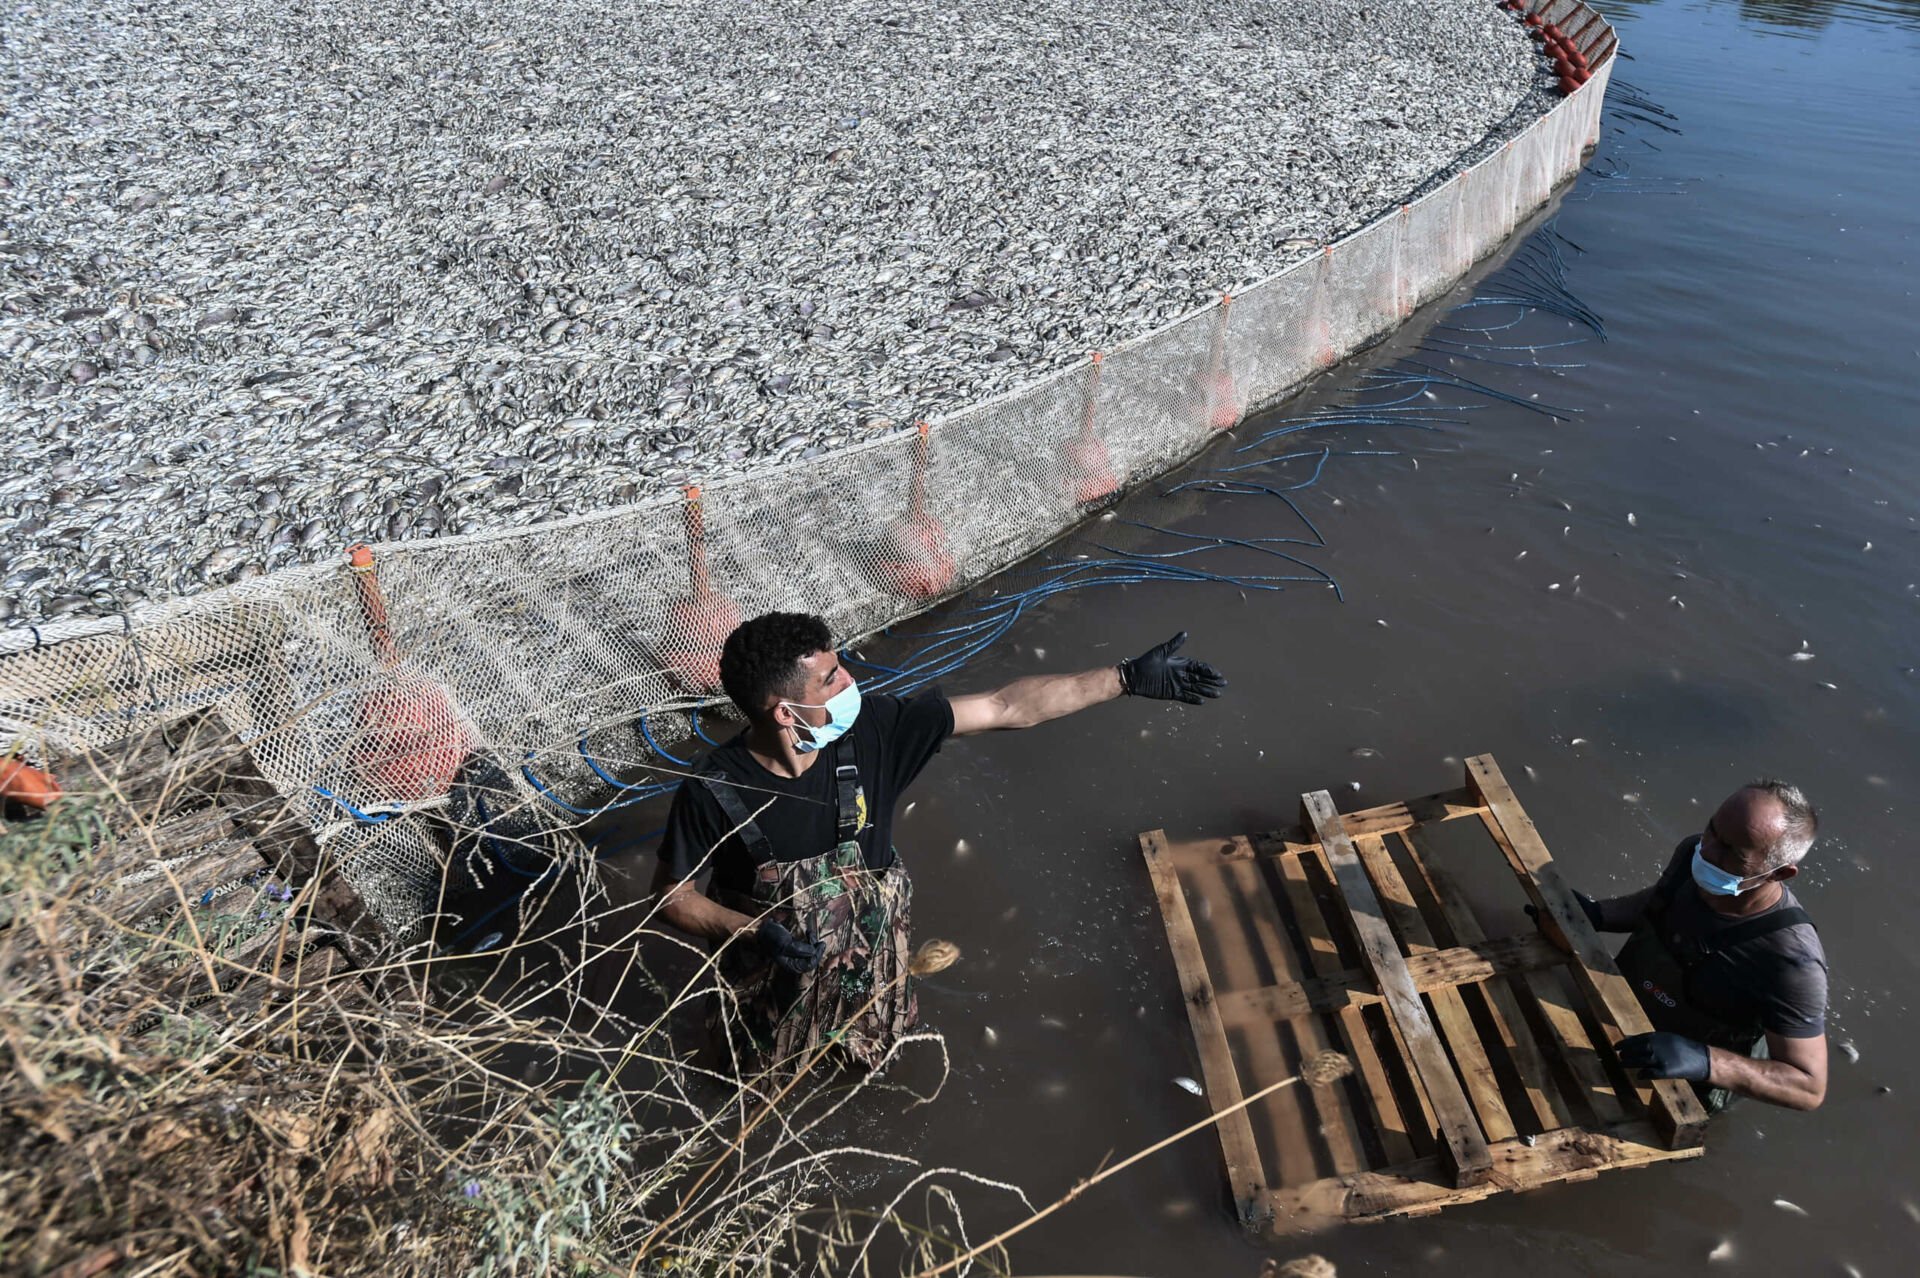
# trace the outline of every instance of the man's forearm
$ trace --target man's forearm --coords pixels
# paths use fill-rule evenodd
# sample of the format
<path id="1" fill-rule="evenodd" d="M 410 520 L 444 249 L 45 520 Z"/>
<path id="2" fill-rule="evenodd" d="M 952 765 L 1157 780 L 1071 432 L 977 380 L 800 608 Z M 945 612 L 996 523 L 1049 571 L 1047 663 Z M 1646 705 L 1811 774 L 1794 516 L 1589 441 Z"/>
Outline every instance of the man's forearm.
<path id="1" fill-rule="evenodd" d="M 716 941 L 724 941 L 755 923 L 754 918 L 719 904 L 694 887 L 690 881 L 672 885 L 660 908 L 661 915 L 671 926 L 696 937 Z"/>
<path id="2" fill-rule="evenodd" d="M 1711 1047 L 1709 1082 L 1757 1100 L 1797 1110 L 1816 1109 L 1824 1100 L 1824 1083 L 1806 1071 L 1787 1061 L 1756 1059 L 1717 1047 Z"/>
<path id="3" fill-rule="evenodd" d="M 1113 666 L 1071 674 L 1035 675 L 1014 681 L 990 695 L 1001 707 L 996 726 L 1010 729 L 1030 727 L 1072 714 L 1121 695 L 1122 688 L 1118 672 Z"/>
<path id="4" fill-rule="evenodd" d="M 1636 927 L 1647 909 L 1655 890 L 1653 885 L 1634 893 L 1595 902 L 1600 914 L 1598 930 L 1610 932 L 1631 931 Z"/>

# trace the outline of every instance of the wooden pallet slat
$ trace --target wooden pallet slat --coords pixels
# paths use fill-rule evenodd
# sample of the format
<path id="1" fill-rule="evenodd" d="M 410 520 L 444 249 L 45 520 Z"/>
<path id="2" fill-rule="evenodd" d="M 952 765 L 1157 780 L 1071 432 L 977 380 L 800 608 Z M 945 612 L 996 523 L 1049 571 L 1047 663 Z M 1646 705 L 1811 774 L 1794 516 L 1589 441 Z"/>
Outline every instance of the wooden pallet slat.
<path id="1" fill-rule="evenodd" d="M 1569 1125 L 1572 1112 L 1553 1079 L 1546 1057 L 1529 1031 L 1509 976 L 1492 976 L 1481 982 L 1501 1045 L 1513 1061 L 1535 1121 L 1544 1131 Z M 1417 830 L 1407 830 L 1401 835 L 1411 862 L 1418 868 L 1457 946 L 1471 946 L 1486 943 L 1486 933 L 1448 868 L 1435 856 Z"/>
<path id="2" fill-rule="evenodd" d="M 1367 966 L 1372 972 L 1434 1110 L 1437 1129 L 1453 1185 L 1461 1188 L 1481 1183 L 1493 1175 L 1486 1137 L 1477 1125 L 1465 1095 L 1423 1005 L 1355 847 L 1326 790 L 1303 796 L 1303 810 L 1315 829 L 1345 899 Z"/>
<path id="3" fill-rule="evenodd" d="M 1340 1002 L 1337 1022 L 1344 1051 L 1353 1062 L 1371 1109 L 1375 1129 L 1387 1161 L 1395 1163 L 1411 1160 L 1414 1150 L 1408 1123 L 1357 1002 Z M 1334 987 L 1327 980 L 1342 962 L 1305 877 L 1305 866 L 1296 858 L 1281 865 L 1282 882 L 1293 912 L 1308 945 L 1307 963 L 1317 981 L 1347 993 L 1356 992 L 1361 973 L 1341 971 L 1339 976 L 1353 978 L 1353 982 Z"/>
<path id="4" fill-rule="evenodd" d="M 1260 878 L 1260 871 L 1252 860 L 1236 858 L 1224 871 L 1247 903 L 1254 934 L 1275 977 L 1298 982 L 1303 974 L 1272 896 Z M 1338 1082 L 1307 1086 L 1305 1093 L 1320 1118 L 1319 1133 L 1336 1173 L 1343 1174 L 1361 1170 L 1365 1165 L 1359 1133 L 1343 1090 Z M 1303 1060 L 1330 1049 L 1329 1041 L 1316 1017 L 1309 1015 L 1288 1020 L 1298 1046 L 1298 1057 Z"/>
<path id="5" fill-rule="evenodd" d="M 1543 841 L 1490 754 L 1467 759 L 1468 780 L 1481 795 L 1491 819 L 1489 827 L 1536 907 L 1553 920 L 1571 944 L 1576 962 L 1570 965 L 1613 1040 L 1651 1031 L 1652 1024 L 1567 884 L 1563 881 Z M 1688 1082 L 1665 1078 L 1650 1084 L 1653 1119 L 1676 1149 L 1703 1143 L 1707 1116 Z"/>
<path id="6" fill-rule="evenodd" d="M 1165 853 L 1166 842 L 1163 830 L 1143 833 L 1140 840 L 1161 910 L 1199 1052 L 1208 1098 L 1217 1110 L 1236 1106 L 1244 1099 L 1215 1001 L 1214 992 L 1176 871 Z M 1247 1109 L 1241 1108 L 1216 1123 L 1228 1171 L 1229 1189 L 1241 1220 L 1251 1222 L 1267 1184 Z"/>
<path id="7" fill-rule="evenodd" d="M 1508 1112 L 1490 1060 L 1458 988 L 1452 985 L 1433 990 L 1427 996 L 1488 1142 L 1506 1140 L 1518 1133 Z M 1355 849 L 1409 954 L 1416 956 L 1437 951 L 1433 937 L 1397 867 L 1393 863 L 1380 836 L 1354 838 Z"/>

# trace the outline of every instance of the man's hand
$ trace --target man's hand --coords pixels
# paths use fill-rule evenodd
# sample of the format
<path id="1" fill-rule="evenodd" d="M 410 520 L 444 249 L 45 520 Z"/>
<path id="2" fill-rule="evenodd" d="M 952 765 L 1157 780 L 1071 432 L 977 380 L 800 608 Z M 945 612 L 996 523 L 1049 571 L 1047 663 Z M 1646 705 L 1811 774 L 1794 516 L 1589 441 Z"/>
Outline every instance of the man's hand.
<path id="1" fill-rule="evenodd" d="M 1187 639 L 1187 632 L 1183 631 L 1139 657 L 1118 664 L 1123 693 L 1152 699 L 1175 700 L 1194 705 L 1202 704 L 1204 699 L 1218 697 L 1227 681 L 1207 663 L 1174 655 Z"/>
<path id="2" fill-rule="evenodd" d="M 824 944 L 805 940 L 796 936 L 788 929 L 771 918 L 760 923 L 755 932 L 756 942 L 764 955 L 789 973 L 800 975 L 810 972 L 817 966 L 824 952 Z"/>
<path id="3" fill-rule="evenodd" d="M 1566 953 L 1572 954 L 1572 946 L 1556 922 L 1549 916 L 1543 915 L 1535 905 L 1528 903 L 1522 907 L 1525 913 L 1548 940 Z M 1576 890 L 1573 894 L 1592 926 L 1598 931 L 1602 925 L 1602 909 L 1595 900 Z"/>
<path id="4" fill-rule="evenodd" d="M 1682 1079 L 1705 1082 L 1711 1074 L 1711 1054 L 1707 1045 L 1678 1034 L 1666 1032 L 1652 1032 L 1623 1038 L 1615 1047 L 1622 1066 L 1639 1070 L 1641 1081 L 1657 1079 Z"/>

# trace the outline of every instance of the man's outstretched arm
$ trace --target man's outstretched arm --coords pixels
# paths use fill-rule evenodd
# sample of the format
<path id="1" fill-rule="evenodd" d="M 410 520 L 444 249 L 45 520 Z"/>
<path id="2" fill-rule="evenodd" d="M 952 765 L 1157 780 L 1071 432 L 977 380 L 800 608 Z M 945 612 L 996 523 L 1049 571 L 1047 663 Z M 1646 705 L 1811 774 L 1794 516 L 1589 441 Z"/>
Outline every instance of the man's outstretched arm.
<path id="1" fill-rule="evenodd" d="M 1227 681 L 1205 662 L 1176 655 L 1187 634 L 1183 632 L 1143 655 L 1112 667 L 1067 674 L 1028 676 L 992 692 L 956 697 L 951 701 L 955 735 L 1024 728 L 1060 718 L 1125 694 L 1197 704 L 1218 695 Z"/>
<path id="2" fill-rule="evenodd" d="M 1767 1103 L 1798 1110 L 1815 1110 L 1823 1101 L 1827 1083 L 1828 1057 L 1825 1034 L 1796 1038 L 1767 1032 L 1766 1040 L 1771 1059 L 1755 1059 L 1715 1046 L 1710 1046 L 1672 1032 L 1653 1032 L 1623 1038 L 1616 1046 L 1621 1064 L 1639 1072 L 1640 1079 L 1676 1078 L 1712 1084 Z"/>

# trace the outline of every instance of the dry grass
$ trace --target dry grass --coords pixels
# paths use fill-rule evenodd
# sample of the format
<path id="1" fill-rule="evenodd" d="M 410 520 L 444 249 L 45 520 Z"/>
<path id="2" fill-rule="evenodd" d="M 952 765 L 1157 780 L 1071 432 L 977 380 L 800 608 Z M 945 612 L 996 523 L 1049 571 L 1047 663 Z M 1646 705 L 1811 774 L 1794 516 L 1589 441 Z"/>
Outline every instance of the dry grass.
<path id="1" fill-rule="evenodd" d="M 46 815 L 0 824 L 0 1148 L 0 1272 L 61 1275 L 850 1273 L 928 1267 L 967 1249 L 951 1186 L 969 1176 L 925 1169 L 901 1154 L 833 1145 L 831 1120 L 853 1099 L 893 1089 L 882 1077 L 828 1075 L 811 1060 L 762 1076 L 739 1078 L 690 1051 L 689 1012 L 713 987 L 711 956 L 654 930 L 650 916 L 624 917 L 593 890 L 546 903 L 560 920 L 480 961 L 450 960 L 426 945 L 380 954 L 356 971 L 323 946 L 310 890 L 265 882 L 208 902 L 131 846 L 154 828 L 154 786 L 135 804 L 112 784 L 61 799 Z M 903 1186 L 885 1211 L 840 1208 L 841 1175 L 855 1167 L 888 1169 Z M 170 904 L 130 921 L 110 876 L 124 871 L 131 853 Z M 692 976 L 662 985 L 635 958 L 649 948 L 677 950 Z M 617 998 L 591 972 L 616 964 Z M 903 1047 L 937 1051 L 937 1036 L 921 1035 Z M 958 954 L 933 950 L 921 962 L 951 962 Z"/>

